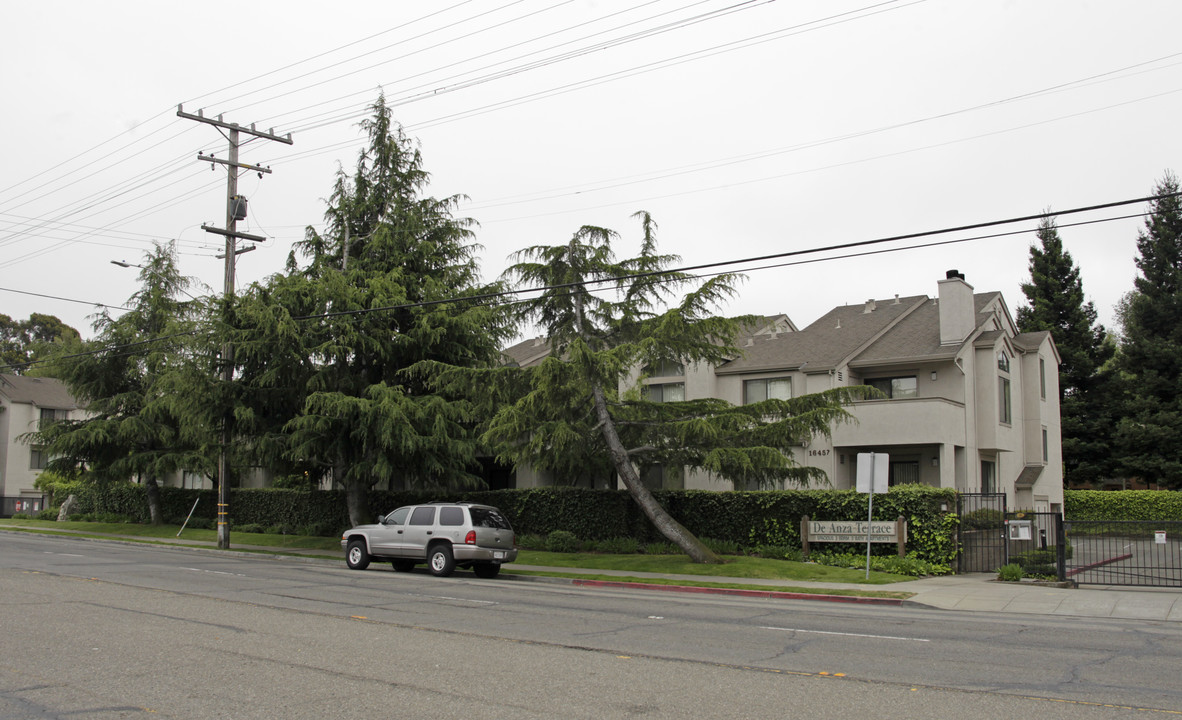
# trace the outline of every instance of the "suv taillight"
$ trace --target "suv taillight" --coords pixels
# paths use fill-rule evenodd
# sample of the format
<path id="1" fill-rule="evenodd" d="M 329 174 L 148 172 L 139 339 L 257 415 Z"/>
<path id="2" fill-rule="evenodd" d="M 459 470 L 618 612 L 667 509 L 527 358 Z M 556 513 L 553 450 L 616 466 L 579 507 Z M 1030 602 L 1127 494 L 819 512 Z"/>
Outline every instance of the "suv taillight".
<path id="1" fill-rule="evenodd" d="M 465 544 L 472 545 L 476 545 L 476 534 L 474 530 L 470 530 L 466 535 L 464 540 Z"/>

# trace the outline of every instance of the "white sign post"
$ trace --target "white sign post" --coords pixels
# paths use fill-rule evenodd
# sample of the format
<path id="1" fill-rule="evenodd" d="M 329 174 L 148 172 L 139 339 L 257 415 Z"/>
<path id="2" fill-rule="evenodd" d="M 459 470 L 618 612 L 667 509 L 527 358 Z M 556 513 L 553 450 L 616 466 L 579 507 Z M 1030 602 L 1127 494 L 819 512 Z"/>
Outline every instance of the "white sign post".
<path id="1" fill-rule="evenodd" d="M 866 572 L 866 579 L 869 578 L 871 548 L 871 530 L 873 506 L 873 497 L 875 492 L 885 493 L 888 489 L 889 453 L 858 453 L 857 460 L 856 491 L 869 493 L 867 531 Z"/>

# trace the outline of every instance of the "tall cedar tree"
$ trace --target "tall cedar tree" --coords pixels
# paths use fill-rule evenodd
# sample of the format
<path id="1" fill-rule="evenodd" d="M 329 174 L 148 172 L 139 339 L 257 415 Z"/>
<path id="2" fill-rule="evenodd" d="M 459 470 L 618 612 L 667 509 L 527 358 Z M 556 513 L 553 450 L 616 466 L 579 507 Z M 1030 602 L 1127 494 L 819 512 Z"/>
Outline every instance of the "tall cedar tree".
<path id="1" fill-rule="evenodd" d="M 1029 305 L 1018 309 L 1017 324 L 1021 332 L 1050 331 L 1060 354 L 1059 383 L 1065 484 L 1093 484 L 1113 474 L 1111 440 L 1114 426 L 1111 371 L 1105 367 L 1115 352 L 1115 346 L 1107 340 L 1105 328 L 1097 323 L 1097 314 L 1092 303 L 1085 298 L 1079 271 L 1070 254 L 1065 250 L 1053 217 L 1042 218 L 1037 235 L 1039 244 L 1030 246 L 1030 281 L 1021 285 Z"/>
<path id="2" fill-rule="evenodd" d="M 369 140 L 350 179 L 340 170 L 328 206 L 324 233 L 310 229 L 289 257 L 287 270 L 248 290 L 236 310 L 234 341 L 243 402 L 236 415 L 240 435 L 249 436 L 255 461 L 332 477 L 347 488 L 349 519 L 355 524 L 372 521 L 366 495 L 379 482 L 406 489 L 450 489 L 479 486 L 476 435 L 478 421 L 465 399 L 428 390 L 423 381 L 403 372 L 416 363 L 431 360 L 458 366 L 492 366 L 500 361 L 499 347 L 513 334 L 504 311 L 483 302 L 463 300 L 501 289 L 480 284 L 470 220 L 452 217 L 460 196 L 439 199 L 420 196 L 429 179 L 419 151 L 394 121 L 381 96 L 363 126 Z M 308 261 L 301 268 L 296 253 Z"/>
<path id="3" fill-rule="evenodd" d="M 146 485 L 151 523 L 162 524 L 158 478 L 180 469 L 209 470 L 210 457 L 182 440 L 175 404 L 179 399 L 164 386 L 187 354 L 179 346 L 193 331 L 194 303 L 176 299 L 191 283 L 178 271 L 174 248 L 159 246 L 147 254 L 139 276 L 142 287 L 129 301 L 130 310 L 116 318 L 104 309 L 93 324 L 97 336 L 54 362 L 55 373 L 87 410 L 85 418 L 47 423 L 35 435 L 35 441 L 45 444 L 52 458 L 48 468 L 65 476 L 104 482 L 124 482 L 134 478 Z"/>
<path id="4" fill-rule="evenodd" d="M 1155 199 L 1150 202 L 1150 214 L 1137 240 L 1139 254 L 1136 260 L 1139 273 L 1123 314 L 1124 328 L 1119 364 L 1127 382 L 1125 417 L 1119 422 L 1117 436 L 1121 464 L 1127 474 L 1174 489 L 1182 488 L 1182 320 L 1182 201 L 1177 177 L 1168 172 L 1155 189 Z"/>
<path id="5" fill-rule="evenodd" d="M 710 310 L 734 294 L 738 275 L 721 275 L 700 283 L 671 308 L 660 310 L 678 289 L 694 283 L 694 277 L 667 269 L 680 258 L 656 253 L 655 224 L 647 213 L 636 213 L 644 229 L 640 255 L 617 261 L 610 246 L 618 234 L 605 228 L 584 226 L 565 245 L 529 247 L 518 252 L 505 276 L 538 289 L 540 296 L 516 305 L 520 320 L 536 322 L 546 331 L 553 352 L 536 367 L 474 371 L 433 366 L 424 370 L 444 389 L 484 396 L 488 412 L 495 413 L 483 438 L 503 461 L 559 468 L 581 462 L 602 466 L 604 456 L 652 524 L 696 562 L 719 562 L 719 558 L 667 512 L 641 480 L 638 470 L 650 467 L 701 469 L 742 484 L 768 484 L 789 478 L 804 482 L 823 478 L 823 473 L 794 464 L 790 448 L 804 439 L 829 432 L 832 424 L 850 418 L 841 404 L 863 395 L 864 388 L 847 388 L 786 400 L 773 399 L 741 407 L 713 398 L 661 403 L 650 401 L 640 387 L 620 388 L 640 368 L 657 368 L 668 362 L 717 366 L 742 354 L 735 343 L 740 327 L 756 319 L 712 317 Z"/>

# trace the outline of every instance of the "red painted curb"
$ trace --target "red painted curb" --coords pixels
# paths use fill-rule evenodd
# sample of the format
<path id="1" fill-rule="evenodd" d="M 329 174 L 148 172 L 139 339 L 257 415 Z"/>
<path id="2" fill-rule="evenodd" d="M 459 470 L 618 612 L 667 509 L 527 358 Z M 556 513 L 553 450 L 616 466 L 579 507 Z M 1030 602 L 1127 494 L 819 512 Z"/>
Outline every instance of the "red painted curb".
<path id="1" fill-rule="evenodd" d="M 1076 568 L 1071 571 L 1066 573 L 1066 577 L 1072 577 L 1080 573 L 1101 567 L 1105 565 L 1129 559 L 1134 555 L 1130 553 L 1117 556 Z"/>
<path id="2" fill-rule="evenodd" d="M 705 594 L 725 595 L 777 599 L 791 599 L 875 605 L 902 606 L 904 599 L 818 594 L 777 591 L 748 590 L 692 586 L 682 586 L 629 582 L 573 579 L 572 584 L 577 586 L 594 587 L 634 588 L 638 589 Z"/>

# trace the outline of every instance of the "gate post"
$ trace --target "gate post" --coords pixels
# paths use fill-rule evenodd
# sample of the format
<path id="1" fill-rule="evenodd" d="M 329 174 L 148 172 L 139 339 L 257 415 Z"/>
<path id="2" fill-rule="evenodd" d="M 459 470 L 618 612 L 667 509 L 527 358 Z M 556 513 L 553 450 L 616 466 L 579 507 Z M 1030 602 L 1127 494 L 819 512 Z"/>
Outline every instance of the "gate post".
<path id="1" fill-rule="evenodd" d="M 802 561 L 807 561 L 810 550 L 809 535 L 808 531 L 809 527 L 809 516 L 805 515 L 801 517 L 801 531 L 802 557 Z"/>
<path id="2" fill-rule="evenodd" d="M 1060 583 L 1066 581 L 1066 539 L 1063 514 L 1059 513 L 1055 517 L 1056 552 L 1057 566 L 1057 578 Z"/>

